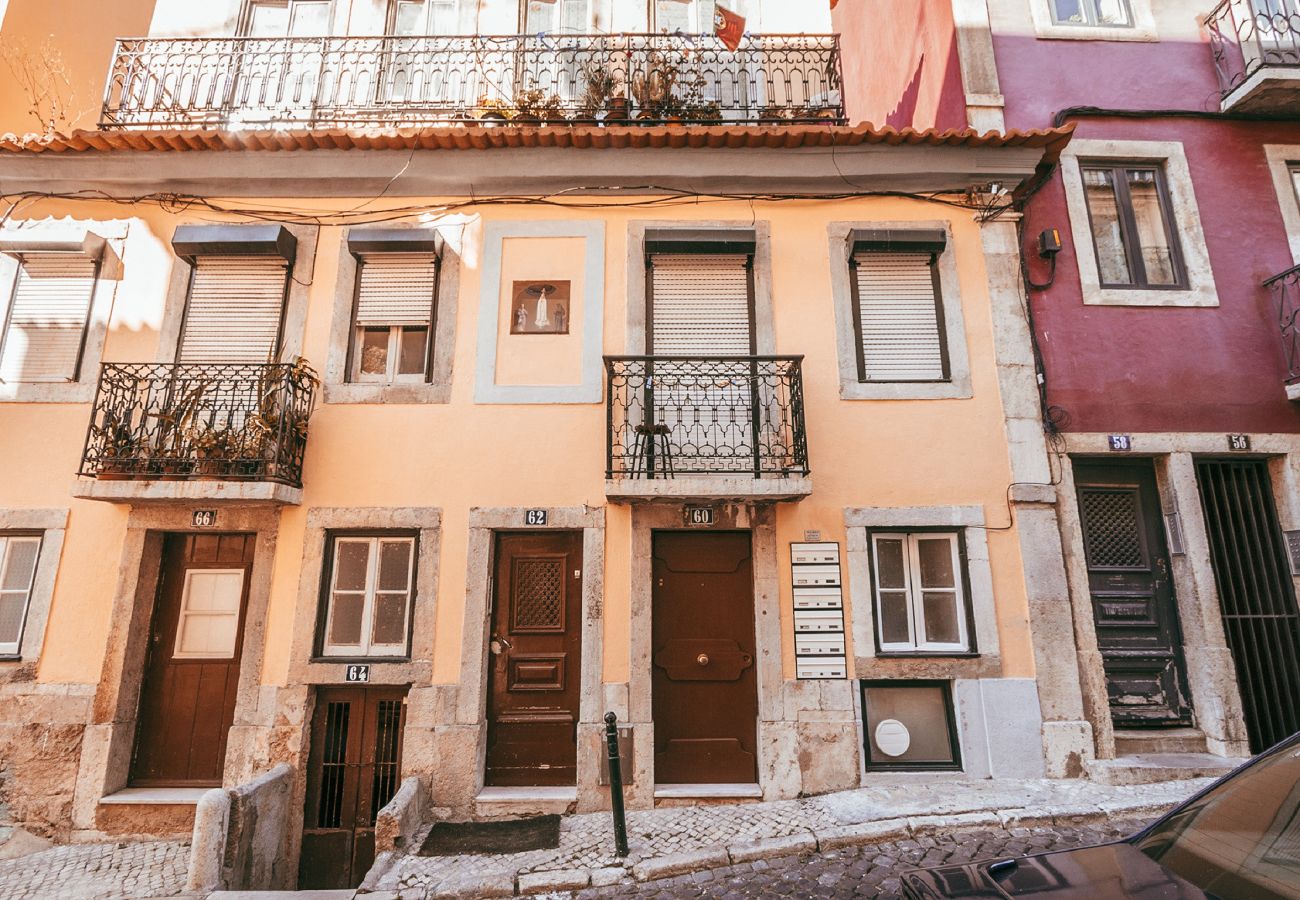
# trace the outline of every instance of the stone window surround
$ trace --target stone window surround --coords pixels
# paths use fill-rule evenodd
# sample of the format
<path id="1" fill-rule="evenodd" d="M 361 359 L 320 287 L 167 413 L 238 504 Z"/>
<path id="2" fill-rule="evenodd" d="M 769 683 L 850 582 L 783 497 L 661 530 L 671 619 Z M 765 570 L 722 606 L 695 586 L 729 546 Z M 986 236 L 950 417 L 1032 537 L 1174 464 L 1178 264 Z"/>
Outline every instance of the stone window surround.
<path id="1" fill-rule="evenodd" d="M 0 534 L 7 532 L 40 532 L 41 543 L 34 577 L 27 604 L 26 617 L 18 655 L 0 655 L 0 664 L 38 661 L 42 649 L 70 511 L 65 508 L 53 509 L 0 509 Z"/>
<path id="2" fill-rule="evenodd" d="M 755 238 L 753 269 L 755 336 L 758 355 L 771 355 L 777 353 L 774 329 L 774 306 L 772 280 L 771 226 L 769 221 L 711 220 L 635 220 L 628 223 L 626 268 L 627 272 L 626 354 L 638 355 L 650 353 L 646 341 L 647 326 L 646 317 L 647 311 L 645 234 L 648 229 L 679 229 L 694 231 L 714 229 L 729 231 L 740 229 L 753 231 Z"/>
<path id="3" fill-rule="evenodd" d="M 1300 265 L 1300 202 L 1297 198 L 1296 188 L 1291 176 L 1292 165 L 1300 164 L 1300 145 L 1290 144 L 1265 144 L 1264 149 L 1268 166 L 1278 197 L 1282 217 L 1285 225 L 1290 250 L 1294 264 Z"/>
<path id="4" fill-rule="evenodd" d="M 104 239 L 106 243 L 90 309 L 77 382 L 38 382 L 0 383 L 0 402 L 35 403 L 92 403 L 97 389 L 99 369 L 117 289 L 123 277 L 123 257 L 130 224 L 124 220 L 97 221 L 62 219 L 48 219 L 39 221 L 11 222 L 3 229 L 3 237 L 64 241 L 81 241 L 90 233 Z M 18 263 L 14 258 L 0 253 L 0 329 L 4 324 Z"/>
<path id="5" fill-rule="evenodd" d="M 950 222 L 942 220 L 914 220 L 910 221 L 869 221 L 833 222 L 828 226 L 832 297 L 835 314 L 837 355 L 839 360 L 840 396 L 842 400 L 901 400 L 968 399 L 973 396 L 959 275 L 952 245 L 953 239 Z M 856 229 L 915 230 L 943 230 L 948 244 L 936 261 L 940 286 L 945 333 L 940 338 L 945 342 L 949 360 L 949 379 L 941 382 L 860 382 L 858 376 L 855 318 L 857 314 L 850 282 L 851 232 Z"/>
<path id="6" fill-rule="evenodd" d="M 1036 37 L 1043 39 L 1107 41 L 1155 42 L 1159 40 L 1150 0 L 1128 0 L 1134 24 L 1129 27 L 1073 25 L 1065 25 L 1054 22 L 1051 6 L 1052 0 L 1027 0 L 1031 9 Z"/>
<path id="7" fill-rule="evenodd" d="M 977 506 L 944 506 L 936 507 L 891 507 L 845 508 L 846 543 L 855 677 L 861 679 L 894 678 L 928 679 L 997 677 L 1001 672 L 1000 649 L 992 575 L 983 507 Z M 877 654 L 869 529 L 887 529 L 906 531 L 912 528 L 949 528 L 964 535 L 966 557 L 965 564 L 969 593 L 967 600 L 974 631 L 970 636 L 976 650 L 972 653 Z"/>
<path id="8" fill-rule="evenodd" d="M 289 361 L 302 354 L 304 331 L 309 301 L 310 290 L 314 281 L 316 249 L 320 231 L 319 226 L 281 223 L 297 240 L 295 260 L 289 273 L 290 281 L 282 322 L 280 360 Z M 169 282 L 163 319 L 158 338 L 157 363 L 174 363 L 178 352 L 189 289 L 192 266 L 184 259 L 174 257 L 175 261 Z M 230 222 L 222 224 L 252 224 L 243 222 Z"/>
<path id="9" fill-rule="evenodd" d="M 131 506 L 127 519 L 110 617 L 111 623 L 91 720 L 85 729 L 73 803 L 73 829 L 97 832 L 96 815 L 99 801 L 127 785 L 136 731 L 138 707 L 154 607 L 161 571 L 164 536 L 176 533 L 212 533 L 213 529 L 195 529 L 192 525 L 192 506 Z M 280 514 L 278 508 L 228 507 L 220 510 L 218 533 L 253 532 L 257 534 L 244 621 L 244 636 L 234 717 L 228 740 L 223 784 L 237 784 L 255 774 L 257 722 L 265 648 L 264 639 Z"/>
<path id="10" fill-rule="evenodd" d="M 437 508 L 349 508 L 315 507 L 308 509 L 288 679 L 290 685 L 344 684 L 344 670 L 349 663 L 360 661 L 371 665 L 371 684 L 382 685 L 427 684 L 432 676 L 432 651 L 437 608 L 438 581 L 441 550 L 441 510 Z M 408 639 L 410 656 L 333 659 L 316 655 L 316 639 L 325 593 L 323 586 L 332 556 L 329 545 L 332 534 L 344 532 L 369 533 L 396 529 L 416 534 L 416 569 Z"/>
<path id="11" fill-rule="evenodd" d="M 602 402 L 604 381 L 603 349 L 606 250 L 605 245 L 606 226 L 604 220 L 533 220 L 489 222 L 484 226 L 474 398 L 477 404 L 594 404 Z M 585 240 L 583 315 L 581 328 L 582 346 L 581 383 L 576 385 L 501 385 L 496 383 L 502 266 L 504 243 L 507 238 L 581 238 Z"/>
<path id="12" fill-rule="evenodd" d="M 461 259 L 452 243 L 440 233 L 439 268 L 432 355 L 427 381 L 423 383 L 399 383 L 349 382 L 347 368 L 348 349 L 352 332 L 358 261 L 349 248 L 349 237 L 355 233 L 363 233 L 367 227 L 344 228 L 341 239 L 336 287 L 333 300 L 328 356 L 323 375 L 323 399 L 325 403 L 387 403 L 400 404 L 423 403 L 446 403 L 450 400 L 456 332 Z M 399 228 L 438 228 L 434 226 L 399 224 Z"/>
<path id="13" fill-rule="evenodd" d="M 1075 140 L 1062 153 L 1061 169 L 1084 305 L 1160 307 L 1218 307 L 1219 301 L 1191 175 L 1183 145 L 1176 141 Z M 1114 159 L 1120 161 L 1139 161 L 1162 164 L 1174 219 L 1173 230 L 1180 245 L 1189 286 L 1184 289 L 1102 288 L 1090 220 L 1081 176 L 1080 159 Z"/>
<path id="14" fill-rule="evenodd" d="M 603 688 L 605 529 L 604 507 L 548 507 L 548 524 L 542 528 L 524 525 L 528 507 L 472 508 L 469 512 L 466 588 L 459 683 L 456 693 L 455 723 L 477 727 L 475 778 L 471 794 L 476 794 L 483 788 L 486 757 L 488 667 L 490 663 L 488 645 L 492 623 L 496 533 L 581 531 L 583 536 L 581 665 L 577 771 L 576 775 L 580 806 L 589 806 L 598 779 L 605 696 Z M 637 755 L 638 764 L 648 751 L 642 750 Z"/>

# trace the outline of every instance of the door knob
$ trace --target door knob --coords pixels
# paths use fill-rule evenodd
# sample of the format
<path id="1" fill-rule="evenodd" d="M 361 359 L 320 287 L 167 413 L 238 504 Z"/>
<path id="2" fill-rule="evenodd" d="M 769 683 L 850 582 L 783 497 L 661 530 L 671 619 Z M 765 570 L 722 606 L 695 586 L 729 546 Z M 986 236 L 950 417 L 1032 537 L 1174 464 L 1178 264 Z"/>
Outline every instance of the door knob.
<path id="1" fill-rule="evenodd" d="M 697 656 L 697 663 L 702 667 L 709 665 L 710 660 L 707 654 L 702 653 Z"/>

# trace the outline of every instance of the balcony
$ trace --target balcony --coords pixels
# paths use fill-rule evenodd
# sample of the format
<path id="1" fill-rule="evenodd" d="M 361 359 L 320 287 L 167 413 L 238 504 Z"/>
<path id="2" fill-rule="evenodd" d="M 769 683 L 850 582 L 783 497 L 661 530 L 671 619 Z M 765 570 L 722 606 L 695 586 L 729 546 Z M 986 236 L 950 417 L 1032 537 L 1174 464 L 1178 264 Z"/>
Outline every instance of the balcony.
<path id="1" fill-rule="evenodd" d="M 795 500 L 811 494 L 800 356 L 614 356 L 605 358 L 607 378 L 607 497 L 615 501 L 684 500 Z"/>
<path id="2" fill-rule="evenodd" d="M 276 364 L 103 364 L 74 496 L 127 503 L 161 502 L 175 500 L 288 503 L 299 502 L 308 421 L 313 409 L 318 378 L 303 362 Z"/>
<path id="3" fill-rule="evenodd" d="M 1262 115 L 1290 116 L 1300 110 L 1300 16 L 1277 13 L 1257 12 L 1258 0 L 1223 0 L 1206 18 L 1211 50 L 1221 92 L 1221 110 Z"/>
<path id="4" fill-rule="evenodd" d="M 673 35 L 622 34 L 399 37 L 128 39 L 117 42 L 100 123 L 101 128 L 172 129 L 420 127 L 433 125 L 743 123 L 845 122 L 838 37 L 801 35 L 746 37 L 735 53 L 725 48 L 717 38 Z"/>
<path id="5" fill-rule="evenodd" d="M 1270 293 L 1273 307 L 1276 312 L 1284 359 L 1287 370 L 1285 384 L 1288 400 L 1300 401 L 1300 266 L 1296 266 L 1264 282 L 1264 286 Z"/>

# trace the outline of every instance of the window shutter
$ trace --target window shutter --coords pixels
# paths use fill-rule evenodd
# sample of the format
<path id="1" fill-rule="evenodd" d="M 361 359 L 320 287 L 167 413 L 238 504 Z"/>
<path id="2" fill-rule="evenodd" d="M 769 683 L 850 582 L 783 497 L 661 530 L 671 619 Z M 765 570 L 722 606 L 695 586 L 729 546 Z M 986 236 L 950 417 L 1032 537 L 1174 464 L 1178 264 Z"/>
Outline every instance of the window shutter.
<path id="1" fill-rule="evenodd" d="M 288 271 L 286 259 L 272 256 L 208 256 L 195 258 L 190 294 L 178 360 L 182 363 L 263 363 L 271 360 L 277 350 Z"/>
<path id="2" fill-rule="evenodd" d="M 96 259 L 72 253 L 27 254 L 21 258 L 6 329 L 0 359 L 0 380 L 8 382 L 74 381 L 76 377 L 98 266 Z"/>
<path id="3" fill-rule="evenodd" d="M 437 257 L 429 254 L 385 254 L 368 256 L 361 260 L 355 324 L 359 326 L 391 326 L 395 325 L 428 326 L 431 322 L 438 270 Z"/>
<path id="4" fill-rule="evenodd" d="M 748 256 L 741 254 L 718 255 L 702 254 L 652 254 L 651 273 L 653 345 L 650 352 L 656 355 L 748 355 L 752 352 Z"/>
<path id="5" fill-rule="evenodd" d="M 881 252 L 860 252 L 854 255 L 861 348 L 861 375 L 865 381 L 938 381 L 946 378 L 936 287 L 933 272 L 933 256 L 929 253 Z"/>

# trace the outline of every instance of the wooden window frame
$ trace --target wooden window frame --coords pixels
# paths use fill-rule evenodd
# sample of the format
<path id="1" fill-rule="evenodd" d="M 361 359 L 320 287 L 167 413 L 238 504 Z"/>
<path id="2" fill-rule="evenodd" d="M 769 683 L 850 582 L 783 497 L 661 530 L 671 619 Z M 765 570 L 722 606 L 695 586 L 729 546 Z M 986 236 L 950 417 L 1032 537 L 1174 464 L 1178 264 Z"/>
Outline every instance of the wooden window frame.
<path id="1" fill-rule="evenodd" d="M 863 733 L 864 768 L 869 771 L 963 771 L 963 765 L 952 682 L 948 680 L 910 679 L 859 679 L 859 696 Z M 867 690 L 874 687 L 891 688 L 938 688 L 942 691 L 946 714 L 952 762 L 892 762 L 873 758 L 871 749 L 872 737 L 867 701 Z"/>
<path id="2" fill-rule="evenodd" d="M 1090 235 L 1100 289 L 1185 291 L 1190 289 L 1190 281 L 1178 231 L 1164 161 L 1081 158 L 1078 162 L 1083 201 L 1090 229 Z M 1126 173 L 1133 170 L 1153 171 L 1160 210 L 1176 279 L 1172 284 L 1153 284 L 1148 282 Z M 1089 170 L 1109 171 L 1114 185 L 1121 239 L 1126 253 L 1130 281 L 1126 283 L 1113 283 L 1104 280 L 1092 206 L 1089 198 L 1086 175 Z"/>
<path id="3" fill-rule="evenodd" d="M 871 603 L 874 620 L 873 637 L 877 657 L 916 657 L 971 658 L 979 656 L 969 574 L 968 555 L 964 529 L 941 526 L 895 528 L 867 528 L 867 549 L 869 556 Z M 885 645 L 882 635 L 883 629 L 880 600 L 879 569 L 876 547 L 876 539 L 884 537 L 902 538 L 909 543 L 918 536 L 947 536 L 953 538 L 956 546 L 957 566 L 958 620 L 964 639 L 961 645 L 926 645 L 916 640 L 916 626 L 923 621 L 918 618 L 918 605 L 909 562 L 909 576 L 906 592 L 912 639 L 907 647 L 899 647 L 895 644 Z"/>
<path id="4" fill-rule="evenodd" d="M 851 247 L 848 260 L 850 293 L 857 365 L 858 381 L 863 384 L 928 384 L 951 383 L 952 377 L 947 326 L 944 312 L 943 293 L 938 264 L 940 250 L 909 250 L 905 245 L 893 249 Z M 935 379 L 868 379 L 866 372 L 866 356 L 862 326 L 862 309 L 856 255 L 871 252 L 930 252 L 929 268 L 933 287 L 933 297 L 936 313 L 936 328 L 939 341 L 942 377 Z"/>
<path id="5" fill-rule="evenodd" d="M 14 642 L 0 642 L 0 660 L 16 660 L 20 658 L 22 645 L 30 613 L 33 596 L 41 563 L 41 555 L 44 549 L 44 533 L 40 531 L 16 530 L 14 531 L 0 531 L 0 576 L 4 571 L 4 565 L 7 560 L 11 541 L 15 539 L 34 540 L 36 545 L 36 553 L 24 597 L 22 615 Z"/>
<path id="6" fill-rule="evenodd" d="M 1046 0 L 1052 24 L 1058 26 L 1077 28 L 1134 28 L 1136 23 L 1135 12 L 1131 0 L 1121 0 L 1127 13 L 1128 22 L 1122 23 L 1104 23 L 1099 21 L 1098 0 L 1080 0 L 1080 5 L 1084 13 L 1086 21 L 1082 22 L 1073 22 L 1059 17 L 1058 5 L 1057 0 Z"/>
<path id="7" fill-rule="evenodd" d="M 90 295 L 87 299 L 86 312 L 82 325 L 74 366 L 70 377 L 61 379 L 42 379 L 35 381 L 16 381 L 15 384 L 75 384 L 81 380 L 81 373 L 91 321 L 99 288 L 99 280 L 101 276 L 103 260 L 99 257 L 93 259 L 93 271 Z M 4 318 L 0 325 L 0 361 L 3 360 L 5 347 L 9 338 L 18 287 L 27 256 L 39 255 L 35 253 L 14 254 L 17 260 L 13 279 L 8 290 L 8 301 L 6 305 Z"/>
<path id="8" fill-rule="evenodd" d="M 356 254 L 356 270 L 354 279 L 344 373 L 344 383 L 367 384 L 429 384 L 432 380 L 442 276 L 442 255 L 435 254 L 434 286 L 426 335 L 423 372 L 419 374 L 396 375 L 395 371 L 400 351 L 400 330 L 405 327 L 421 327 L 417 326 L 390 326 L 388 372 L 382 377 L 361 377 L 358 349 L 358 339 L 362 329 L 381 326 L 368 326 L 358 325 L 356 320 L 359 309 L 361 284 L 366 261 L 364 257 Z"/>
<path id="9" fill-rule="evenodd" d="M 326 529 L 316 624 L 311 663 L 407 663 L 411 661 L 415 607 L 419 591 L 418 583 L 420 543 L 418 529 Z M 340 540 L 372 540 L 377 542 L 384 539 L 401 539 L 410 541 L 411 549 L 404 647 L 400 653 L 331 653 L 328 646 L 328 627 L 332 610 L 332 599 L 337 545 Z M 368 572 L 365 604 L 362 617 L 363 637 L 366 627 L 373 624 L 374 586 Z M 378 558 L 376 553 L 370 564 L 377 574 Z M 370 617 L 366 618 L 366 608 L 370 609 Z"/>

